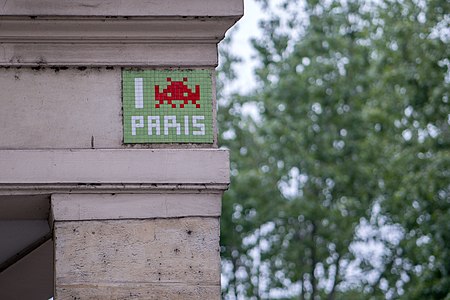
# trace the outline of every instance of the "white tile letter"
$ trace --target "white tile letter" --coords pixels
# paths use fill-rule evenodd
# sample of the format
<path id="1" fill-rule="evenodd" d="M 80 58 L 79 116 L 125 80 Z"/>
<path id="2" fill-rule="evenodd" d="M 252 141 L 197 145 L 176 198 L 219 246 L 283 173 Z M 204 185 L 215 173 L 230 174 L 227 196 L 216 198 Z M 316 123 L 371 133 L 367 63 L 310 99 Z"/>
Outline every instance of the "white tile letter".
<path id="1" fill-rule="evenodd" d="M 139 108 L 137 109 L 143 108 L 143 78 L 135 78 L 135 108 Z"/>
<path id="2" fill-rule="evenodd" d="M 132 116 L 131 119 L 132 131 L 132 135 L 135 136 L 136 134 L 136 128 L 143 128 L 144 126 L 144 117 L 142 116 Z"/>
<path id="3" fill-rule="evenodd" d="M 169 133 L 169 128 L 176 128 L 176 134 L 179 135 L 181 134 L 181 127 L 180 123 L 177 123 L 176 116 L 164 116 L 164 135 L 168 135 Z"/>
<path id="4" fill-rule="evenodd" d="M 153 133 L 153 128 L 155 128 L 155 132 L 159 137 L 160 133 L 160 116 L 148 116 L 148 135 L 152 135 Z"/>
<path id="5" fill-rule="evenodd" d="M 201 123 L 197 123 L 198 121 L 203 120 L 206 118 L 203 116 L 192 116 L 193 126 L 195 128 L 201 129 L 198 131 L 193 131 L 193 135 L 205 135 L 205 124 Z"/>
<path id="6" fill-rule="evenodd" d="M 189 135 L 189 116 L 184 116 L 184 132 L 186 136 Z"/>

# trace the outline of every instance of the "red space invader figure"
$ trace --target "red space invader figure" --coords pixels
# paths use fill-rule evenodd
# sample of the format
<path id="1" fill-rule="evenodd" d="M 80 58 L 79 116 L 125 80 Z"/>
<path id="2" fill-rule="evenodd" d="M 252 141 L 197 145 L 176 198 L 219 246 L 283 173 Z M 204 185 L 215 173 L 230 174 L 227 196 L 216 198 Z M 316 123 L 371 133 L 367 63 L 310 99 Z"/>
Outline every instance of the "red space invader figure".
<path id="1" fill-rule="evenodd" d="M 180 101 L 183 103 L 179 103 L 179 107 L 182 108 L 190 102 L 197 108 L 200 108 L 200 104 L 196 102 L 200 100 L 200 86 L 195 84 L 195 89 L 194 91 L 190 89 L 185 84 L 188 80 L 185 76 L 182 81 L 174 81 L 169 77 L 167 77 L 167 81 L 171 83 L 164 89 L 160 93 L 159 89 L 159 85 L 155 85 L 155 100 L 160 103 L 155 104 L 155 108 L 158 108 L 166 102 L 174 108 L 176 108 L 176 103 L 173 103 L 173 101 Z"/>

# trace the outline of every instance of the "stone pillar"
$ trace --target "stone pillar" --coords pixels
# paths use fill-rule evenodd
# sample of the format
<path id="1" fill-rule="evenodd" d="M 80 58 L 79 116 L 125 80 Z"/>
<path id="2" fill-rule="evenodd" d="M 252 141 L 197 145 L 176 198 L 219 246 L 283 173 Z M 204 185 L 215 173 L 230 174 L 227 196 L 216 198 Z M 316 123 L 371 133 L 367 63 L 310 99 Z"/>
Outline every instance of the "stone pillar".
<path id="1" fill-rule="evenodd" d="M 102 195 L 88 194 L 82 195 L 62 194 L 53 196 L 52 204 L 55 217 L 55 239 L 56 299 L 219 299 L 220 293 L 219 234 L 220 195 L 204 194 L 174 194 L 170 195 L 158 194 L 130 194 Z M 127 210 L 129 205 L 137 205 L 137 210 L 127 216 L 123 212 Z M 91 208 L 110 207 L 93 215 Z M 85 211 L 88 216 L 71 212 L 70 209 Z"/>
<path id="2" fill-rule="evenodd" d="M 217 62 L 217 44 L 243 13 L 242 0 L 223 0 L 109 1 L 83 1 L 49 0 L 45 1 L 17 0 L 6 2 L 0 10 L 0 104 L 0 196 L 42 196 L 51 198 L 50 220 L 54 243 L 55 299 L 220 299 L 220 283 L 219 222 L 222 194 L 229 184 L 228 152 L 217 148 L 217 137 L 213 72 Z M 169 107 L 170 87 L 182 86 L 193 112 L 176 121 L 160 115 L 161 132 L 173 130 L 173 135 L 167 139 L 155 139 L 156 130 L 150 134 L 151 112 L 142 110 L 143 117 L 127 115 L 129 97 L 136 100 L 136 109 L 141 108 L 137 101 L 154 101 L 147 89 L 139 97 L 140 76 L 152 76 L 155 70 L 168 84 L 161 104 Z M 187 75 L 198 71 L 209 74 L 199 86 Z M 199 102 L 212 115 L 202 119 L 194 109 Z M 126 94 L 130 88 L 125 81 L 126 74 L 134 74 L 133 97 Z M 197 89 L 202 89 L 202 96 L 195 97 Z"/>

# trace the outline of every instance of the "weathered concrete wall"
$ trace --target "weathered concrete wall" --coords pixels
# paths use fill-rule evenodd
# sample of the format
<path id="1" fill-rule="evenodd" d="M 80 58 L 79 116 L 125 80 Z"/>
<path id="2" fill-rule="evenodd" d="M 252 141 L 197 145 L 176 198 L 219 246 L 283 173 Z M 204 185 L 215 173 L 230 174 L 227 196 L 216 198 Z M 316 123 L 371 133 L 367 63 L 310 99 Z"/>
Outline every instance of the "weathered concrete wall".
<path id="1" fill-rule="evenodd" d="M 219 217 L 188 217 L 182 218 L 135 220 L 120 220 L 55 222 L 55 245 L 56 299 L 218 299 L 220 292 L 220 276 L 219 241 Z"/>
<path id="2" fill-rule="evenodd" d="M 2 93 L 0 100 L 1 107 L 0 116 L 0 149 L 98 149 L 139 148 L 200 148 L 211 147 L 207 144 L 185 145 L 181 144 L 168 146 L 159 144 L 147 145 L 123 145 L 122 106 L 122 68 L 118 67 L 19 67 L 0 67 L 0 89 Z M 213 145 L 216 146 L 216 132 Z M 215 128 L 215 119 L 212 124 Z"/>
<path id="3" fill-rule="evenodd" d="M 212 142 L 197 145 L 185 144 L 123 144 L 122 103 L 122 68 L 161 68 L 214 69 L 217 64 L 217 44 L 243 13 L 243 0 L 193 0 L 186 3 L 181 0 L 153 1 L 144 0 L 130 1 L 47 0 L 38 2 L 31 0 L 15 0 L 0 5 L 0 112 L 0 196 L 16 195 L 10 202 L 23 196 L 38 195 L 44 198 L 51 196 L 51 223 L 54 227 L 55 257 L 55 299 L 218 299 L 220 294 L 219 220 L 220 214 L 220 197 L 229 184 L 228 151 L 217 149 L 217 135 Z M 213 114 L 215 120 L 215 85 L 211 86 Z"/>
<path id="4" fill-rule="evenodd" d="M 122 138 L 121 95 L 121 68 L 75 68 L 64 70 L 57 68 L 2 68 L 0 74 L 0 89 L 2 93 L 0 100 L 2 107 L 0 115 L 0 149 L 73 148 L 117 148 L 121 146 Z"/>

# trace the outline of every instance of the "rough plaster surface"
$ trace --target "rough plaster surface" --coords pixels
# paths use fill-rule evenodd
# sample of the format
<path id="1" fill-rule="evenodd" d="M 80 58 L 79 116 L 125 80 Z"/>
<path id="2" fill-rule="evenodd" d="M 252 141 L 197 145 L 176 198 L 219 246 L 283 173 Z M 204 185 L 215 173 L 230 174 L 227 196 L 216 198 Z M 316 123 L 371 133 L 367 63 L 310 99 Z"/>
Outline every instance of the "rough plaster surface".
<path id="1" fill-rule="evenodd" d="M 220 295 L 219 218 L 215 217 L 206 218 L 191 217 L 175 219 L 129 220 L 55 222 L 55 245 L 56 299 L 219 299 Z"/>
<path id="2" fill-rule="evenodd" d="M 0 149 L 73 148 L 120 148 L 122 139 L 121 96 L 121 69 L 91 68 L 76 68 L 63 70 L 56 68 L 0 68 L 0 105 Z"/>

